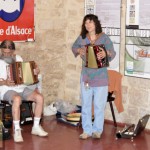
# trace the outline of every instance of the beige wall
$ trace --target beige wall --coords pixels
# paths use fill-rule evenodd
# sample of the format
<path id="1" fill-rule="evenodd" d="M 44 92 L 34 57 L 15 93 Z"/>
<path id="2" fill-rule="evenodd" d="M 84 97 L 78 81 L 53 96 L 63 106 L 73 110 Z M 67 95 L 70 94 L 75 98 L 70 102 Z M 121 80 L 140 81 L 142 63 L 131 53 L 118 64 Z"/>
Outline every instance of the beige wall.
<path id="1" fill-rule="evenodd" d="M 80 32 L 81 24 L 84 14 L 84 0 L 45 0 L 43 1 L 39 0 L 35 0 L 35 42 L 17 43 L 18 53 L 23 56 L 24 60 L 34 60 L 38 62 L 41 70 L 42 78 L 42 91 L 44 95 L 45 99 L 45 105 L 49 104 L 50 102 L 58 99 L 62 99 L 70 101 L 76 104 L 80 103 L 80 85 L 79 85 L 81 66 L 81 61 L 79 57 L 75 59 L 71 51 L 71 47 Z M 123 113 L 118 114 L 115 107 L 115 111 L 116 117 L 118 122 L 127 123 L 137 123 L 139 118 L 147 113 L 150 113 L 150 108 L 149 110 L 150 102 L 149 92 L 150 90 L 150 81 L 146 79 L 137 78 L 124 76 L 124 70 L 125 32 L 125 0 L 122 0 L 121 25 L 121 33 L 120 66 L 120 70 L 123 76 L 122 80 L 123 102 L 125 110 Z M 111 112 L 108 104 L 107 103 L 105 118 L 111 120 L 112 120 Z M 147 128 L 150 128 L 150 123 L 148 123 Z"/>

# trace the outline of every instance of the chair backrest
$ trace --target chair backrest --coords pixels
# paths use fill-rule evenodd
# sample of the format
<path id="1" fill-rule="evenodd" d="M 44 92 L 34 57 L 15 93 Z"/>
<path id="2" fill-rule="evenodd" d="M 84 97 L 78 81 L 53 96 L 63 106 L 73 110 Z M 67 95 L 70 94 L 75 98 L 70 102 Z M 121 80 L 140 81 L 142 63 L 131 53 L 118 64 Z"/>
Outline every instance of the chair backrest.
<path id="1" fill-rule="evenodd" d="M 115 99 L 115 95 L 114 97 L 113 92 L 108 92 L 108 95 L 107 102 L 114 101 Z"/>

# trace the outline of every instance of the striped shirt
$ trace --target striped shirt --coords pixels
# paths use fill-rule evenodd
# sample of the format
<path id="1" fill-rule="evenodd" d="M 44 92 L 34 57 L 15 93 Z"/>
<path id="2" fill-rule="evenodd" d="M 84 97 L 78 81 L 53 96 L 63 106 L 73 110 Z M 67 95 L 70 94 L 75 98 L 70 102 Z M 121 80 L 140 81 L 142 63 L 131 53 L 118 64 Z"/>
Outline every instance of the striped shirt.
<path id="1" fill-rule="evenodd" d="M 83 59 L 82 64 L 82 69 L 81 73 L 82 81 L 87 83 L 92 87 L 107 86 L 108 84 L 108 77 L 107 68 L 105 67 L 96 69 L 90 68 L 85 67 L 85 59 L 83 56 L 82 61 Z M 108 58 L 109 61 L 113 60 L 116 54 L 116 52 L 114 50 L 113 44 L 109 37 L 104 33 L 102 33 L 102 35 L 98 37 L 99 38 L 95 41 L 94 45 L 97 45 L 104 44 L 106 51 L 110 51 L 109 52 L 111 55 L 112 56 Z M 79 36 L 74 43 L 72 47 L 72 51 L 75 57 L 76 57 L 80 54 L 77 51 L 78 48 L 82 48 L 85 49 L 85 45 L 91 44 L 90 43 L 90 41 L 87 36 L 84 40 L 81 36 Z"/>

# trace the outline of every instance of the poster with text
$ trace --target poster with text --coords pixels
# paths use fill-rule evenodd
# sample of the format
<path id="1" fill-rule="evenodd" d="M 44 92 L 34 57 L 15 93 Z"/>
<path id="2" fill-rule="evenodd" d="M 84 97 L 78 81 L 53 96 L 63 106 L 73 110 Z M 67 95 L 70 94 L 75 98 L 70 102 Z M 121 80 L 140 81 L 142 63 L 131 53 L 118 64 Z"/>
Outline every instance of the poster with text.
<path id="1" fill-rule="evenodd" d="M 0 0 L 0 41 L 7 39 L 15 41 L 34 41 L 35 37 L 34 36 L 34 0 Z"/>
<path id="2" fill-rule="evenodd" d="M 127 0 L 127 4 L 126 17 L 126 27 L 130 28 L 131 25 L 132 27 L 135 26 L 135 28 L 138 28 L 139 22 L 139 0 Z"/>
<path id="3" fill-rule="evenodd" d="M 127 2 L 127 5 L 131 5 L 129 10 L 133 10 L 132 7 L 137 4 L 139 8 L 139 13 L 138 19 L 139 17 L 138 25 L 138 29 L 132 28 L 132 26 L 128 29 L 126 29 L 126 40 L 125 59 L 125 75 L 130 76 L 150 79 L 150 65 L 149 67 L 150 61 L 150 17 L 149 15 L 150 11 L 149 7 L 150 5 L 150 1 L 148 0 L 138 1 L 132 0 L 128 0 L 129 4 Z M 129 25 L 129 20 L 126 20 L 126 25 Z M 139 4 L 136 3 L 139 2 Z M 133 7 L 136 8 L 136 6 Z"/>

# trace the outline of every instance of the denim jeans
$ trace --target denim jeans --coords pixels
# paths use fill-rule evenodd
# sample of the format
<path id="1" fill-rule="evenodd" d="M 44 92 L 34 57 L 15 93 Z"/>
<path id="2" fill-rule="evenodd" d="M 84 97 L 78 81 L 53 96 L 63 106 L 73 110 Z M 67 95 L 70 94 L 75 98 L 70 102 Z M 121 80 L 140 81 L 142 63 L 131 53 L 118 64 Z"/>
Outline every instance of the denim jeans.
<path id="1" fill-rule="evenodd" d="M 90 135 L 94 132 L 102 133 L 103 132 L 104 120 L 104 112 L 107 100 L 108 92 L 108 86 L 96 87 L 86 87 L 84 83 L 85 82 L 81 82 L 81 89 L 82 107 L 82 127 L 84 132 Z M 94 121 L 92 124 L 92 103 L 93 101 L 94 109 Z"/>

